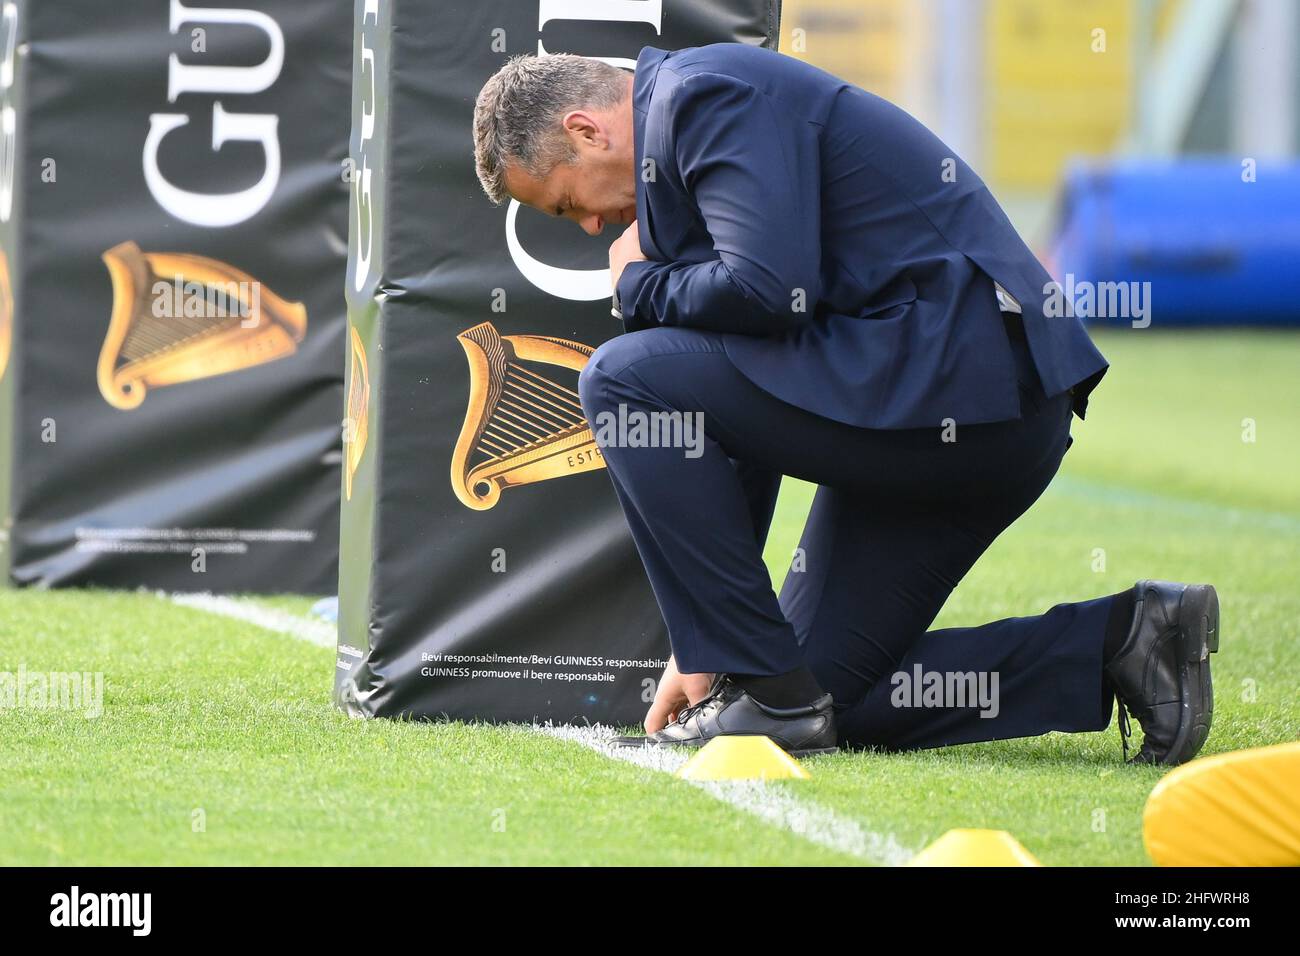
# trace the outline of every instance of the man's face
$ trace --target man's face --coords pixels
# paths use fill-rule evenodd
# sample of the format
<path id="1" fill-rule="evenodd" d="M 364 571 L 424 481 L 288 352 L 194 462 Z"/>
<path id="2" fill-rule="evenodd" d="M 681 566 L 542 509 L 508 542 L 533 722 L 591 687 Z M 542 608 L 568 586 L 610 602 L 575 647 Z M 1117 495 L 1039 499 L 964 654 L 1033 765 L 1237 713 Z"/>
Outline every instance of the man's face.
<path id="1" fill-rule="evenodd" d="M 606 111 L 574 110 L 563 118 L 564 131 L 577 155 L 577 163 L 560 162 L 545 179 L 536 179 L 517 166 L 508 167 L 505 179 L 508 191 L 517 200 L 553 216 L 562 216 L 576 222 L 590 235 L 600 235 L 606 223 L 623 227 L 636 219 L 636 197 L 633 155 L 633 131 L 629 96 L 622 106 Z"/>

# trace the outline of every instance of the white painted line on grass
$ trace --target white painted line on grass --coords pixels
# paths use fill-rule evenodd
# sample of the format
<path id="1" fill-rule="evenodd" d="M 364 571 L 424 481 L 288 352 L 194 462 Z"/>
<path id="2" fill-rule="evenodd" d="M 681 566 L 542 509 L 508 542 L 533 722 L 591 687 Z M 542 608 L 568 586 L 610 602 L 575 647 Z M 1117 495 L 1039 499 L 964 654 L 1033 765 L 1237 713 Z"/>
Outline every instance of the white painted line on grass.
<path id="1" fill-rule="evenodd" d="M 824 847 L 880 865 L 897 866 L 905 863 L 916 853 L 902 845 L 892 834 L 880 834 L 865 829 L 855 821 L 838 816 L 833 811 L 801 798 L 779 784 L 756 781 L 687 781 L 719 800 Z M 687 754 L 671 748 L 627 748 L 613 746 L 609 739 L 616 735 L 614 729 L 598 724 L 591 727 L 547 724 L 533 724 L 535 730 L 556 738 L 581 744 L 606 756 L 665 773 L 675 773 L 688 758 Z"/>
<path id="2" fill-rule="evenodd" d="M 826 848 L 879 865 L 896 866 L 905 863 L 915 853 L 900 844 L 892 834 L 879 834 L 862 828 L 856 821 L 837 816 L 833 811 L 800 798 L 780 786 L 759 781 L 687 781 L 717 799 Z M 335 626 L 242 600 L 205 593 L 190 594 L 176 593 L 167 596 L 176 604 L 244 621 L 275 632 L 293 636 L 317 645 L 333 648 L 336 644 Z M 621 748 L 610 745 L 615 729 L 599 724 L 590 727 L 548 724 L 534 724 L 532 729 L 558 739 L 579 743 L 607 756 L 666 773 L 675 773 L 688 758 L 686 754 L 669 748 Z"/>
<path id="3" fill-rule="evenodd" d="M 179 605 L 198 609 L 247 622 L 272 631 L 293 636 L 318 646 L 334 648 L 337 642 L 336 627 L 326 622 L 308 619 L 282 610 L 269 608 L 250 602 L 204 592 L 200 593 L 177 593 L 168 595 L 171 601 Z"/>
<path id="4" fill-rule="evenodd" d="M 1141 510 L 1159 510 L 1201 520 L 1211 520 L 1231 528 L 1245 525 L 1292 534 L 1300 533 L 1300 518 L 1290 514 L 1252 507 L 1234 507 L 1210 501 L 1205 501 L 1088 479 L 1068 474 L 1057 476 L 1049 487 L 1048 494 L 1080 498 L 1126 508 Z"/>

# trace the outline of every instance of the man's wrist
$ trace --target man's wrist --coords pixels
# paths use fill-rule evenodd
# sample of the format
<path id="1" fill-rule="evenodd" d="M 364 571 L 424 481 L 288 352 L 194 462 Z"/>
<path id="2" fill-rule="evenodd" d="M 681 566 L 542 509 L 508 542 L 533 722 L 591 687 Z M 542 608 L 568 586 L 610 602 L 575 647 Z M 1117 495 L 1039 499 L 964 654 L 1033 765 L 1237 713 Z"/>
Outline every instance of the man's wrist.
<path id="1" fill-rule="evenodd" d="M 630 316 L 630 312 L 636 300 L 637 286 L 644 271 L 641 266 L 651 267 L 654 263 L 648 260 L 640 259 L 627 262 L 622 269 L 618 280 L 614 285 L 611 311 L 614 316 L 626 321 Z"/>

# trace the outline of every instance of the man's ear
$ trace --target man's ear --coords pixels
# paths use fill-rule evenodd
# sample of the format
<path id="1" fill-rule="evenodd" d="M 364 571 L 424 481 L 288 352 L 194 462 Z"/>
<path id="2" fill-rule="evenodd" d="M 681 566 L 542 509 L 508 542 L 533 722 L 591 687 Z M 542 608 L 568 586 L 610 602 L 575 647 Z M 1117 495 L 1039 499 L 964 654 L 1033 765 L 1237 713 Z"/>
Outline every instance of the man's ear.
<path id="1" fill-rule="evenodd" d="M 579 143 L 601 144 L 607 137 L 598 120 L 591 114 L 584 110 L 572 110 L 564 116 L 562 123 L 567 133 Z"/>

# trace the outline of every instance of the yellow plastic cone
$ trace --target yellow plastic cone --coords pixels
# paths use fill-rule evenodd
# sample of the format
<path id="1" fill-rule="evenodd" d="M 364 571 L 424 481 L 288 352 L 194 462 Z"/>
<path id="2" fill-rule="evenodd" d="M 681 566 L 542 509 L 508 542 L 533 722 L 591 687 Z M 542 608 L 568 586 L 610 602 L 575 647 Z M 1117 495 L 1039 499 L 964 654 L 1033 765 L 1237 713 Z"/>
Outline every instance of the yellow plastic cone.
<path id="1" fill-rule="evenodd" d="M 1028 850 L 1006 831 L 983 829 L 959 829 L 948 831 L 913 858 L 907 865 L 921 867 L 974 867 L 1043 866 Z"/>
<path id="2" fill-rule="evenodd" d="M 678 777 L 691 780 L 792 779 L 807 779 L 811 776 L 797 761 L 768 737 L 759 735 L 745 736 L 718 736 L 707 743 L 676 772 Z"/>
<path id="3" fill-rule="evenodd" d="M 1153 788 L 1144 811 L 1143 837 L 1148 854 L 1158 866 L 1239 866 L 1262 867 L 1300 866 L 1300 742 L 1230 752 L 1195 760 L 1170 772 Z"/>

